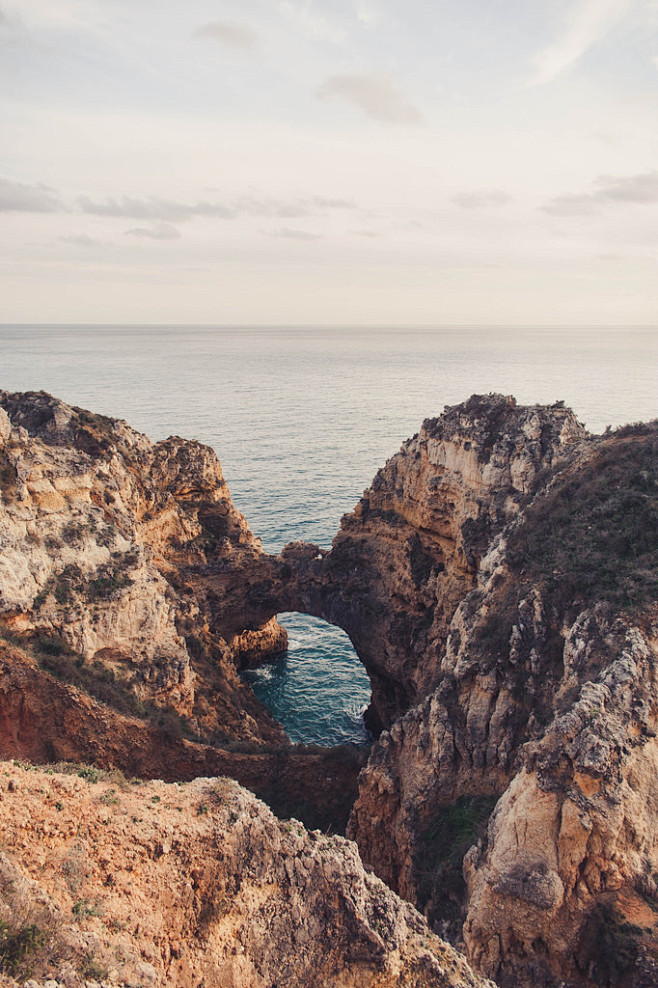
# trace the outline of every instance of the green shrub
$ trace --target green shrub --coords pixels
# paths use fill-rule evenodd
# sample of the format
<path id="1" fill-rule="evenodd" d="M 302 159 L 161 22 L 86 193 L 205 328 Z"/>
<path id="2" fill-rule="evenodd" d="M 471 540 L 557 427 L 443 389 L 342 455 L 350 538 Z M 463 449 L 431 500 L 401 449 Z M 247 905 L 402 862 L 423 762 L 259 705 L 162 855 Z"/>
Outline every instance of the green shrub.
<path id="1" fill-rule="evenodd" d="M 605 601 L 620 608 L 634 610 L 658 595 L 658 429 L 653 425 L 648 433 L 603 440 L 593 456 L 577 469 L 564 474 L 554 486 L 527 508 L 523 522 L 508 538 L 508 554 L 513 569 L 519 577 L 543 583 L 550 599 L 560 609 Z"/>
<path id="2" fill-rule="evenodd" d="M 642 928 L 626 921 L 615 905 L 607 902 L 600 902 L 595 906 L 584 932 L 580 949 L 579 964 L 601 988 L 609 988 L 625 982 L 625 978 L 635 968 L 642 949 L 641 939 L 645 933 Z"/>
<path id="3" fill-rule="evenodd" d="M 61 640 L 53 638 L 40 638 L 35 644 L 36 656 L 41 667 L 57 679 L 83 689 L 96 699 L 122 713 L 142 717 L 148 713 L 144 705 L 133 693 L 129 685 L 117 679 L 113 670 L 97 661 L 90 665 L 85 663 L 82 657 L 70 651 Z"/>
<path id="4" fill-rule="evenodd" d="M 489 818 L 498 798 L 494 795 L 463 795 L 451 804 L 439 808 L 422 833 L 414 859 L 414 869 L 417 880 L 419 907 L 423 908 L 430 902 L 430 918 L 433 922 L 442 921 L 451 934 L 458 935 L 463 919 L 462 913 L 466 891 L 462 871 L 463 858 L 467 850 L 483 836 Z"/>
<path id="5" fill-rule="evenodd" d="M 29 976 L 30 971 L 28 962 L 31 956 L 37 953 L 46 943 L 46 935 L 35 923 L 16 928 L 11 926 L 0 919 L 0 971 L 13 977 L 20 975 Z"/>
<path id="6" fill-rule="evenodd" d="M 37 648 L 43 653 L 49 656 L 60 656 L 65 651 L 66 647 L 61 639 L 53 637 L 44 637 L 39 638 Z"/>
<path id="7" fill-rule="evenodd" d="M 100 915 L 99 907 L 95 904 L 86 899 L 82 899 L 75 902 L 72 908 L 72 913 L 79 921 L 83 921 L 88 918 L 98 916 Z"/>

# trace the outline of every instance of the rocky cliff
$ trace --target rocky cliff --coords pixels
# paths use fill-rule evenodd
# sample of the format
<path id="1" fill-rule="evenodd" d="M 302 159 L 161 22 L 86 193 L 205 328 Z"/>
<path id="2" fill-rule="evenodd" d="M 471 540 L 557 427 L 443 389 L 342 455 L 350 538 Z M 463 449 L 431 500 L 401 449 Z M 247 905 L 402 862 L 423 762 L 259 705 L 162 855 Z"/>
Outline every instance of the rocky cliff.
<path id="1" fill-rule="evenodd" d="M 286 634 L 273 620 L 254 627 L 244 603 L 249 571 L 262 553 L 243 516 L 234 508 L 215 453 L 201 444 L 173 437 L 156 445 L 123 422 L 73 408 L 43 393 L 11 395 L 0 391 L 0 629 L 13 634 L 17 643 L 29 646 L 49 672 L 77 681 L 103 699 L 118 702 L 122 693 L 126 712 L 143 713 L 147 707 L 167 710 L 180 717 L 190 735 L 202 740 L 286 743 L 285 735 L 236 675 L 241 663 L 285 650 Z M 221 569 L 209 591 L 205 574 Z"/>
<path id="2" fill-rule="evenodd" d="M 343 769 L 326 757 L 297 753 L 238 678 L 237 669 L 283 647 L 275 613 L 291 609 L 323 617 L 347 630 L 373 682 L 370 723 L 380 734 L 360 781 L 348 831 L 367 866 L 425 913 L 433 927 L 464 947 L 473 965 L 502 985 L 643 988 L 656 984 L 658 881 L 655 676 L 658 633 L 658 429 L 653 424 L 590 437 L 563 405 L 522 407 L 503 395 L 477 396 L 431 420 L 381 469 L 353 513 L 344 518 L 330 553 L 296 542 L 275 558 L 266 556 L 231 503 L 214 453 L 176 438 L 154 445 L 121 423 L 69 408 L 44 395 L 0 396 L 0 421 L 0 532 L 5 547 L 0 619 L 15 643 L 5 646 L 0 699 L 0 736 L 5 754 L 79 758 L 170 779 L 228 772 L 263 795 L 287 787 L 294 802 L 314 776 L 316 791 L 339 792 Z M 274 752 L 235 754 L 225 748 L 232 741 L 277 746 Z M 186 737 L 172 736 L 167 711 L 183 715 Z"/>
<path id="3" fill-rule="evenodd" d="M 279 822 L 262 803 L 227 778 L 198 779 L 188 784 L 145 783 L 81 766 L 67 766 L 67 773 L 0 762 L 0 963 L 4 973 L 35 984 L 76 988 L 91 984 L 193 987 L 204 984 L 240 988 L 324 988 L 329 985 L 345 988 L 495 988 L 473 973 L 460 955 L 430 931 L 420 915 L 362 867 L 355 845 L 341 838 L 308 831 L 297 821 Z"/>
<path id="4" fill-rule="evenodd" d="M 587 437 L 566 409 L 520 409 L 504 399 L 492 397 L 448 410 L 445 419 L 426 424 L 378 476 L 357 513 L 345 519 L 333 552 L 356 543 L 360 558 L 387 560 L 382 582 L 400 575 L 401 591 L 389 587 L 391 612 L 376 620 L 387 645 L 376 668 L 391 671 L 398 697 L 413 698 L 408 710 L 380 738 L 362 775 L 349 830 L 366 861 L 390 884 L 427 911 L 437 928 L 461 939 L 474 965 L 503 985 L 655 984 L 656 832 L 656 604 L 658 548 L 658 429 L 638 426 L 601 438 Z M 422 547 L 425 561 L 413 596 L 412 546 Z M 448 590 L 431 600 L 437 576 Z M 444 468 L 433 475 L 421 466 L 431 460 Z M 393 632 L 404 625 L 407 650 Z M 461 443 L 455 424 L 465 423 Z"/>
<path id="5" fill-rule="evenodd" d="M 307 609 L 346 629 L 370 675 L 373 687 L 371 723 L 389 728 L 409 707 L 428 694 L 443 676 L 441 662 L 452 617 L 459 603 L 476 584 L 480 560 L 493 539 L 537 487 L 541 477 L 568 461 L 585 432 L 571 412 L 561 406 L 520 408 L 512 398 L 480 397 L 446 410 L 442 417 L 425 421 L 422 428 L 378 473 L 354 512 L 344 518 L 330 554 L 302 572 L 299 609 Z"/>

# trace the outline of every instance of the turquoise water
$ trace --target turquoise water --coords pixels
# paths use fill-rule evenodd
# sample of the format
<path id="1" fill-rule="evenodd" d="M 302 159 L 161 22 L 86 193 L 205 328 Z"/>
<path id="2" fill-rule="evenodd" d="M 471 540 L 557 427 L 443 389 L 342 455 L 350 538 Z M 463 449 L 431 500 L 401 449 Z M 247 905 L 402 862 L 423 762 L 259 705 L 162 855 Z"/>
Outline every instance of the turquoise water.
<path id="1" fill-rule="evenodd" d="M 350 330 L 288 328 L 0 326 L 0 388 L 11 390 L 47 390 L 73 404 L 124 419 L 156 440 L 174 434 L 201 440 L 216 449 L 234 500 L 268 551 L 277 551 L 287 542 L 302 538 L 328 548 L 344 513 L 352 509 L 376 471 L 427 418 L 477 392 L 514 394 L 520 403 L 566 401 L 591 430 L 658 416 L 656 385 L 658 366 L 658 330 L 624 327 L 615 330 L 474 328 Z M 335 630 L 296 614 L 291 635 L 293 645 L 288 657 L 254 684 L 296 739 L 325 743 L 354 738 L 353 713 L 367 702 L 367 688 L 359 662 Z"/>
<path id="2" fill-rule="evenodd" d="M 288 632 L 289 642 L 288 652 L 274 663 L 246 672 L 244 676 L 264 704 L 276 713 L 292 742 L 312 742 L 324 744 L 363 743 L 370 740 L 363 721 L 363 713 L 370 699 L 370 686 L 367 674 L 355 655 L 349 637 L 341 630 L 311 616 L 285 612 L 277 617 Z M 340 699 L 326 700 L 336 694 L 338 688 Z"/>

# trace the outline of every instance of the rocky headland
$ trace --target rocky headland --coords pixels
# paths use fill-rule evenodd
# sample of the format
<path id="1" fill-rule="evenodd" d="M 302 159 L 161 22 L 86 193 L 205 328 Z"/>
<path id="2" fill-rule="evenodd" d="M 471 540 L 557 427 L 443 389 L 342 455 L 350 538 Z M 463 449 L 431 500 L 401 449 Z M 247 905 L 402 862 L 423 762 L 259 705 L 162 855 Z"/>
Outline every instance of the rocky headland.
<path id="1" fill-rule="evenodd" d="M 44 764 L 64 760 L 120 768 L 127 774 L 172 782 L 228 774 L 267 799 L 276 811 L 341 826 L 352 807 L 347 831 L 366 867 L 425 914 L 433 930 L 457 943 L 474 969 L 503 986 L 647 986 L 656 984 L 658 888 L 658 708 L 656 702 L 658 507 L 658 430 L 654 423 L 591 437 L 563 405 L 522 407 L 503 395 L 477 396 L 431 420 L 380 471 L 354 511 L 345 517 L 329 554 L 303 542 L 290 545 L 277 557 L 266 556 L 232 504 L 214 452 L 178 437 L 154 444 L 119 421 L 72 408 L 45 394 L 0 395 L 0 663 L 0 754 Z M 357 782 L 363 753 L 296 749 L 240 679 L 239 669 L 280 653 L 286 639 L 274 616 L 286 609 L 317 615 L 347 630 L 372 682 L 369 723 L 378 737 Z M 285 980 L 290 923 L 305 928 L 320 908 L 319 871 L 311 869 L 314 893 L 281 925 L 263 932 L 273 967 L 249 952 L 249 968 L 212 950 L 214 984 L 439 984 L 427 963 L 447 969 L 435 940 L 428 940 L 426 968 L 385 942 L 374 968 L 347 951 L 352 935 L 338 935 L 345 979 L 317 966 L 319 980 Z M 286 896 L 300 853 L 271 835 L 286 827 L 271 819 L 250 846 L 277 863 Z M 230 890 L 240 888 L 240 856 L 226 857 L 211 881 Z M 244 793 L 236 820 L 268 812 Z M 160 978 L 171 960 L 160 943 L 149 962 Z M 2 847 L 14 867 L 20 846 L 13 837 Z M 374 880 L 337 878 L 342 903 L 352 884 Z M 191 807 L 184 805 L 178 821 L 188 827 Z M 353 843 L 338 843 L 360 865 Z M 265 980 L 239 981 L 247 969 Z M 404 912 L 409 930 L 420 919 Z M 21 808 L 20 786 L 10 798 Z"/>

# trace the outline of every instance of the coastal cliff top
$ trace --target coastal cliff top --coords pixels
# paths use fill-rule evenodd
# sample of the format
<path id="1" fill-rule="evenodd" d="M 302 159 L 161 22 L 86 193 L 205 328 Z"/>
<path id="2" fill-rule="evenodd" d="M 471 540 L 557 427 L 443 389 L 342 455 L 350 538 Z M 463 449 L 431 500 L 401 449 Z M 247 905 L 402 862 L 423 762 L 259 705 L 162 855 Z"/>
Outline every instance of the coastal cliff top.
<path id="1" fill-rule="evenodd" d="M 3 834 L 0 869 L 0 967 L 15 977 L 53 978 L 71 988 L 98 981 L 113 985 L 196 986 L 201 982 L 245 988 L 264 988 L 281 982 L 290 988 L 322 988 L 327 985 L 426 988 L 486 988 L 492 984 L 475 976 L 460 955 L 431 932 L 420 915 L 364 870 L 354 843 L 307 830 L 296 820 L 281 822 L 264 805 L 229 779 L 198 779 L 187 784 L 144 783 L 79 764 L 38 769 L 22 762 L 0 762 L 0 828 Z"/>

